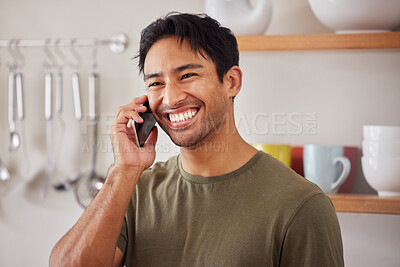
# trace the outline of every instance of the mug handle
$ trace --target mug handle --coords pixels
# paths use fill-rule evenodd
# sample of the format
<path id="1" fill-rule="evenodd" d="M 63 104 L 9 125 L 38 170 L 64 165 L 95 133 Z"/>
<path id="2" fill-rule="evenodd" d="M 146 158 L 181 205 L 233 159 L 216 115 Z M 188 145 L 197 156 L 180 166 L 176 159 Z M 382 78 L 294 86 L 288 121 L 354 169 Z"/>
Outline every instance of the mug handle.
<path id="1" fill-rule="evenodd" d="M 346 157 L 336 157 L 335 159 L 334 157 L 333 163 L 336 164 L 339 162 L 343 165 L 342 171 L 337 180 L 332 184 L 331 189 L 335 193 L 338 188 L 338 187 L 344 183 L 348 176 L 351 168 L 351 165 L 349 159 Z"/>

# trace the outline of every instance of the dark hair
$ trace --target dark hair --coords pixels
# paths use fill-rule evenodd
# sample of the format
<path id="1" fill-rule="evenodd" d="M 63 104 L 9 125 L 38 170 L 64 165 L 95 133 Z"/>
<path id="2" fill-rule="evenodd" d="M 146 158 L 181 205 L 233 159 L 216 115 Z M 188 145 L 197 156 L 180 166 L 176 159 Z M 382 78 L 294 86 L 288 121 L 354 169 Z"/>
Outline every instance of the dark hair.
<path id="1" fill-rule="evenodd" d="M 173 12 L 163 17 L 156 20 L 146 27 L 141 33 L 139 53 L 136 57 L 140 59 L 138 65 L 141 73 L 144 73 L 144 63 L 148 52 L 152 45 L 159 40 L 167 37 L 176 36 L 180 45 L 181 45 L 184 39 L 188 40 L 193 51 L 205 57 L 204 52 L 216 65 L 218 78 L 222 82 L 225 74 L 231 67 L 239 64 L 239 55 L 236 38 L 230 29 L 221 26 L 219 22 L 204 14 L 193 14 Z"/>

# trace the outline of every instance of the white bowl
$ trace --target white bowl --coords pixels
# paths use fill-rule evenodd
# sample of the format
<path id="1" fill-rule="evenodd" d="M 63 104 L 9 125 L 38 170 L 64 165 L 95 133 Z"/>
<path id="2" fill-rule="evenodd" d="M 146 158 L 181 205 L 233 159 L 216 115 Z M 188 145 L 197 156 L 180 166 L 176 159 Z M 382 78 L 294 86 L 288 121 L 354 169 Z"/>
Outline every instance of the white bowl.
<path id="1" fill-rule="evenodd" d="M 368 157 L 362 157 L 361 161 L 362 163 L 362 169 L 367 182 L 371 187 L 377 191 L 379 196 L 386 197 L 400 197 L 400 158 L 390 158 Z"/>
<path id="2" fill-rule="evenodd" d="M 364 140 L 373 141 L 381 141 L 400 142 L 400 126 L 390 126 L 368 125 L 364 125 L 363 128 L 363 134 Z"/>
<path id="3" fill-rule="evenodd" d="M 376 32 L 389 31 L 394 29 L 400 25 L 400 0 L 308 0 L 312 10 L 315 15 L 321 23 L 335 31 L 337 33 L 372 32 Z"/>
<path id="4" fill-rule="evenodd" d="M 400 158 L 400 142 L 394 142 L 381 140 L 377 141 L 373 141 L 363 140 L 362 143 L 362 148 L 363 156 L 370 157 L 392 158 L 396 158 L 396 157 Z"/>

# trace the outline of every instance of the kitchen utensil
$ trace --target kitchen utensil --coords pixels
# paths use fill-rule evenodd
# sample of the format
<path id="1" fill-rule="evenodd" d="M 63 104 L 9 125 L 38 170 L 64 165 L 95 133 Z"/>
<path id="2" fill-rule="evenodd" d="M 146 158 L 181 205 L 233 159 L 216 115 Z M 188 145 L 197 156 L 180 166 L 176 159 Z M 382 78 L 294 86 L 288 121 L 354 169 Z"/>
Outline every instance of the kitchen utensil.
<path id="1" fill-rule="evenodd" d="M 332 194 L 337 193 L 338 189 L 347 179 L 351 168 L 351 164 L 348 158 L 344 156 L 344 150 L 342 146 L 326 146 L 310 144 L 303 146 L 303 157 L 305 178 L 319 186 L 325 193 Z"/>
<path id="2" fill-rule="evenodd" d="M 15 76 L 15 83 L 17 106 L 17 114 L 18 120 L 22 121 L 24 118 L 24 111 L 23 88 L 22 77 L 22 73 L 18 72 Z"/>
<path id="3" fill-rule="evenodd" d="M 0 158 L 0 181 L 6 181 L 10 180 L 11 176 L 8 170 L 1 160 Z"/>
<path id="4" fill-rule="evenodd" d="M 75 117 L 77 121 L 81 121 L 82 117 L 81 101 L 80 96 L 80 90 L 79 75 L 76 71 L 72 75 L 72 88 L 74 104 L 74 109 Z M 66 191 L 70 189 L 80 180 L 82 176 L 82 172 L 78 172 L 71 175 L 65 180 L 52 186 L 56 191 Z M 56 94 L 57 92 L 56 101 L 56 111 L 61 115 L 62 106 L 62 84 L 61 86 L 62 80 L 62 75 L 60 71 L 60 77 L 56 81 Z M 59 122 L 63 122 L 62 120 Z M 59 118 L 61 119 L 60 115 Z"/>
<path id="5" fill-rule="evenodd" d="M 29 162 L 28 153 L 25 130 L 24 123 L 25 116 L 24 109 L 24 104 L 23 83 L 23 76 L 21 72 L 17 72 L 15 76 L 16 101 L 17 105 L 17 117 L 20 122 L 20 131 L 22 142 L 22 144 L 26 144 L 23 147 L 23 153 L 25 161 L 26 172 L 29 172 L 30 166 Z"/>
<path id="6" fill-rule="evenodd" d="M 400 142 L 400 126 L 393 126 L 373 125 L 364 125 L 363 128 L 363 134 L 364 140 L 373 141 L 383 140 L 388 141 Z"/>
<path id="7" fill-rule="evenodd" d="M 302 176 L 304 176 L 303 157 L 303 147 L 301 146 L 292 146 L 291 151 L 291 168 L 297 173 Z"/>
<path id="8" fill-rule="evenodd" d="M 65 124 L 62 115 L 63 90 L 63 75 L 60 67 L 60 68 L 55 77 L 55 110 L 56 120 L 60 126 L 59 133 L 59 137 L 56 143 L 57 144 L 56 149 L 56 154 L 54 160 L 54 165 L 58 167 L 58 163 L 62 149 L 65 130 Z M 52 186 L 54 189 L 63 191 L 71 188 L 74 182 L 76 174 L 72 177 L 68 177 L 66 180 Z"/>
<path id="9" fill-rule="evenodd" d="M 257 143 L 252 146 L 267 153 L 279 160 L 288 166 L 292 165 L 291 164 L 291 146 L 287 144 L 265 144 Z"/>
<path id="10" fill-rule="evenodd" d="M 400 169 L 400 157 L 394 158 L 368 157 L 364 156 L 361 160 L 362 164 L 362 169 L 367 182 L 371 187 L 377 191 L 380 197 L 400 197 L 400 181 L 399 177 Z"/>
<path id="11" fill-rule="evenodd" d="M 374 141 L 363 140 L 362 142 L 362 146 L 363 156 L 372 157 L 380 157 L 384 158 L 391 157 L 399 157 L 400 159 L 400 141 L 397 142 L 393 141 L 382 140 Z"/>
<path id="12" fill-rule="evenodd" d="M 264 34 L 269 24 L 271 16 L 271 0 L 257 0 L 253 8 L 247 0 L 205 0 L 205 12 L 211 17 L 218 20 L 223 25 L 231 29 L 235 35 L 257 35 Z"/>
<path id="13" fill-rule="evenodd" d="M 373 0 L 308 0 L 308 1 L 313 12 L 319 21 L 336 32 L 337 33 L 349 33 L 376 32 L 389 31 L 394 29 L 400 25 L 400 1 L 394 0 L 383 0 L 379 1 Z"/>
<path id="14" fill-rule="evenodd" d="M 101 189 L 105 181 L 104 177 L 96 173 L 95 169 L 97 153 L 97 134 L 98 122 L 94 120 L 93 129 L 93 133 L 91 145 L 92 152 L 91 159 L 91 165 L 89 173 L 88 173 L 81 177 L 77 183 L 74 188 L 75 190 L 75 195 L 78 202 L 83 208 L 87 208 L 93 199 Z"/>
<path id="15" fill-rule="evenodd" d="M 60 71 L 56 74 L 55 81 L 55 110 L 57 115 L 61 115 L 62 111 L 62 105 L 63 87 L 63 76 L 61 71 Z"/>
<path id="16" fill-rule="evenodd" d="M 75 116 L 78 121 L 80 121 L 82 118 L 82 113 L 81 104 L 80 93 L 79 76 L 80 75 L 76 72 L 72 74 L 72 84 L 73 94 L 74 104 Z"/>
<path id="17" fill-rule="evenodd" d="M 97 105 L 98 91 L 98 83 L 99 77 L 97 73 L 92 73 L 89 78 L 89 120 L 93 122 L 93 127 L 91 147 L 91 162 L 90 171 L 80 179 L 74 187 L 75 191 L 75 195 L 77 200 L 80 205 L 84 208 L 88 207 L 90 203 L 100 190 L 105 182 L 105 178 L 102 176 L 96 173 L 95 166 L 96 166 L 97 150 L 98 121 Z"/>
<path id="18" fill-rule="evenodd" d="M 16 132 L 15 113 L 14 115 L 15 109 L 15 72 L 11 69 L 9 74 L 8 81 L 8 119 L 9 123 L 10 141 L 10 151 L 14 151 L 18 149 L 20 145 L 20 138 L 19 134 Z"/>
<path id="19" fill-rule="evenodd" d="M 53 186 L 54 189 L 58 191 L 67 191 L 71 189 L 79 180 L 82 176 L 82 174 L 81 173 L 78 173 L 71 175 L 69 178 L 64 181 L 61 182 L 54 185 Z"/>
<path id="20" fill-rule="evenodd" d="M 399 177 L 400 167 L 400 126 L 394 126 L 364 125 L 363 128 L 363 135 L 364 139 L 362 142 L 363 147 L 362 168 L 365 178 L 369 185 L 378 192 L 378 195 L 382 197 L 400 197 L 400 181 Z"/>
<path id="21" fill-rule="evenodd" d="M 97 107 L 98 97 L 98 82 L 99 78 L 98 74 L 92 72 L 89 76 L 89 81 L 88 85 L 89 91 L 89 113 L 88 111 L 89 120 L 96 122 L 98 121 L 98 116 L 97 112 L 98 106 Z"/>
<path id="22" fill-rule="evenodd" d="M 40 192 L 40 196 L 44 198 L 46 197 L 53 169 L 53 163 L 51 150 L 52 130 L 52 77 L 52 73 L 47 72 L 45 76 L 45 109 L 46 131 L 46 142 L 47 158 L 47 162 L 45 172 L 45 177 L 42 188 Z"/>
<path id="23" fill-rule="evenodd" d="M 352 192 L 357 175 L 359 165 L 360 157 L 359 148 L 351 146 L 343 146 L 343 156 L 347 157 L 350 161 L 351 166 L 349 174 L 347 178 L 343 183 L 343 184 L 339 186 L 338 193 L 350 193 Z M 292 149 L 291 167 L 294 171 L 302 176 L 304 176 L 303 152 L 303 146 L 293 146 Z"/>

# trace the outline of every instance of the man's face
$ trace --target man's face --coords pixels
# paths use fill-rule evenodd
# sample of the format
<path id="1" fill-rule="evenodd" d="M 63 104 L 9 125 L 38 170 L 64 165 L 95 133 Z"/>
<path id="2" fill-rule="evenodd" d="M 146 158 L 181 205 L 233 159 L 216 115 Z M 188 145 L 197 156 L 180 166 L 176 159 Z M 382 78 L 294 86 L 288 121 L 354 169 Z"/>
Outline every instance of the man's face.
<path id="1" fill-rule="evenodd" d="M 150 49 L 146 57 L 144 67 L 144 76 L 151 108 L 155 114 L 158 123 L 176 145 L 186 147 L 191 147 L 202 141 L 210 140 L 219 133 L 225 122 L 232 103 L 224 87 L 224 83 L 219 82 L 215 65 L 211 60 L 207 59 L 191 50 L 190 44 L 185 39 L 181 46 L 175 37 L 158 40 Z"/>

